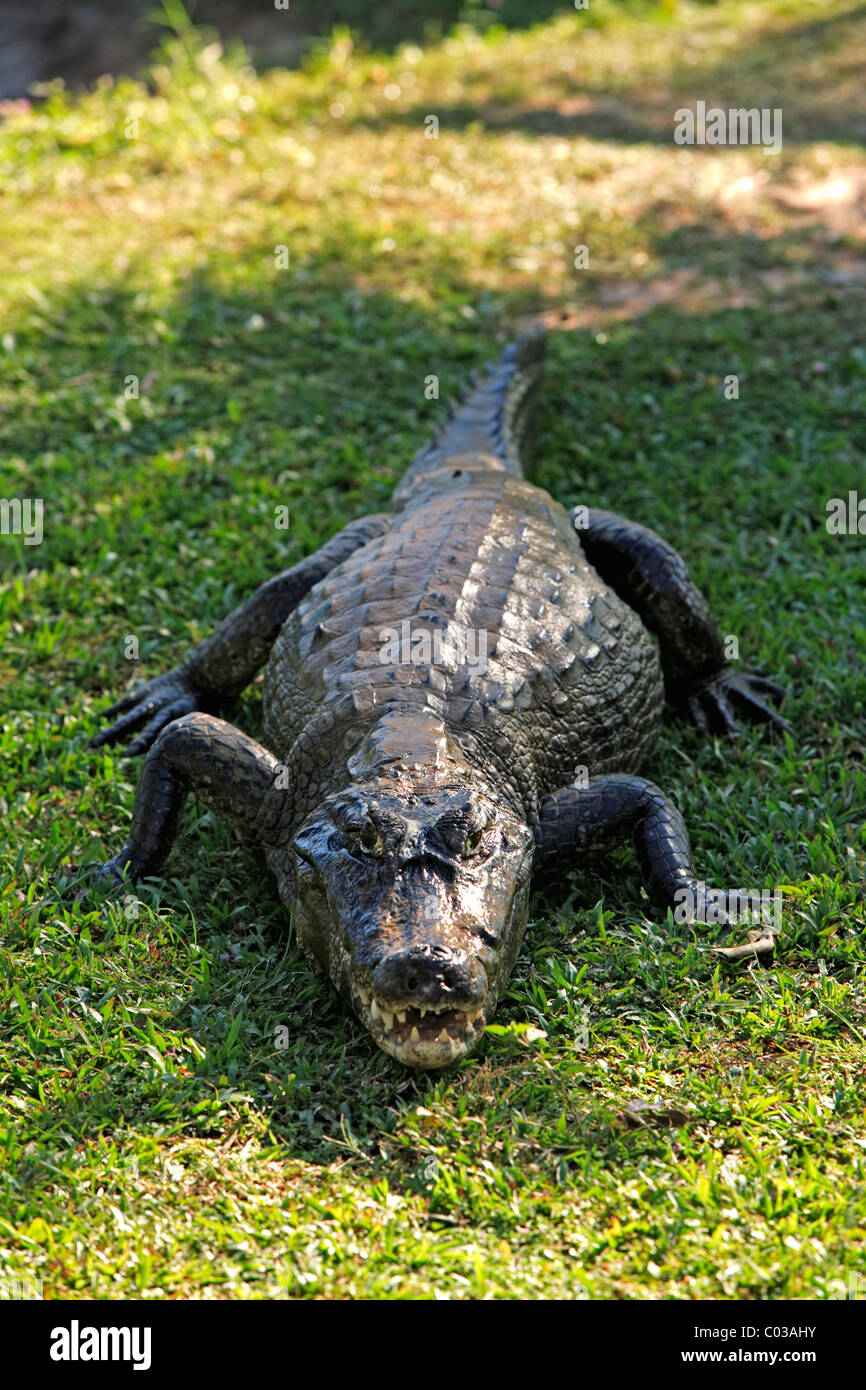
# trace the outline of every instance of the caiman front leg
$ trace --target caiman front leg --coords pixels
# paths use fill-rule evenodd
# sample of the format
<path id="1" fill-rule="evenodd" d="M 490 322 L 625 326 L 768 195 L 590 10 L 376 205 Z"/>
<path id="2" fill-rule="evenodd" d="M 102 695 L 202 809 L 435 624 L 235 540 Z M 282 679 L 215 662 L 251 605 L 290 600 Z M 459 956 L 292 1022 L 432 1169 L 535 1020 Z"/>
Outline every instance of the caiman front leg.
<path id="1" fill-rule="evenodd" d="M 122 849 L 103 865 L 83 867 L 82 874 L 118 881 L 126 874 L 132 881 L 155 873 L 165 860 L 175 838 L 184 801 L 190 790 L 230 823 L 243 841 L 261 850 L 278 845 L 290 811 L 290 790 L 282 787 L 281 766 L 267 749 L 228 723 L 197 711 L 172 722 L 159 736 L 147 755 L 137 790 L 130 835 Z"/>
<path id="2" fill-rule="evenodd" d="M 735 709 L 755 722 L 766 722 L 790 732 L 792 727 L 766 702 L 764 696 L 780 699 L 785 690 L 770 679 L 736 671 L 726 660 L 722 638 L 704 596 L 691 581 L 684 561 L 668 543 L 649 529 L 604 510 L 576 506 L 571 512 L 572 522 L 589 562 L 605 582 L 635 611 L 658 638 L 668 700 L 681 713 L 688 714 L 698 729 L 733 734 L 739 732 Z"/>
<path id="3" fill-rule="evenodd" d="M 246 603 L 232 613 L 175 669 L 144 684 L 115 702 L 106 712 L 107 716 L 119 715 L 112 724 L 89 740 L 92 747 L 116 741 L 144 724 L 126 751 L 129 757 L 146 751 L 163 728 L 179 717 L 195 710 L 215 713 L 236 698 L 263 665 L 286 618 L 319 580 L 356 550 L 388 529 L 391 519 L 387 514 L 376 514 L 353 521 L 316 552 L 260 586 Z"/>
<path id="4" fill-rule="evenodd" d="M 614 774 L 591 779 L 586 788 L 566 787 L 546 798 L 541 804 L 536 832 L 535 872 L 542 877 L 561 870 L 575 852 L 606 847 L 631 834 L 644 881 L 653 902 L 680 914 L 680 920 L 699 920 L 726 926 L 743 898 L 739 890 L 712 892 L 696 877 L 686 828 L 680 812 L 656 785 L 643 778 L 626 774 Z M 774 939 L 769 926 L 752 930 L 745 945 L 712 949 L 731 959 L 773 952 Z"/>

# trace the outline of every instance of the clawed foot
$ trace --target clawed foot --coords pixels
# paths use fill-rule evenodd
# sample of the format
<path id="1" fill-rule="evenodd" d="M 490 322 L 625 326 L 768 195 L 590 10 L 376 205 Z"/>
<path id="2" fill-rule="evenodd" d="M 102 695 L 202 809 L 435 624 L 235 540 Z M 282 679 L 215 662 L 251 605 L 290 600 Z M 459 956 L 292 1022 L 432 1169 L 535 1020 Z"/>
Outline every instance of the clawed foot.
<path id="1" fill-rule="evenodd" d="M 115 742 L 140 725 L 144 726 L 126 749 L 125 756 L 130 757 L 147 752 L 165 726 L 184 715 L 201 708 L 200 698 L 183 672 L 175 671 L 158 677 L 126 695 L 109 707 L 105 713 L 106 717 L 120 715 L 110 726 L 96 734 L 90 741 L 91 748 Z"/>
<path id="2" fill-rule="evenodd" d="M 748 930 L 744 941 L 739 944 L 706 946 L 701 949 L 734 961 L 756 957 L 764 964 L 772 963 L 779 924 L 778 919 L 767 920 L 767 903 L 763 894 L 759 897 L 744 890 L 708 890 L 704 884 L 699 884 L 682 905 L 686 908 L 685 920 L 729 928 L 738 923 L 755 923 Z"/>
<path id="3" fill-rule="evenodd" d="M 124 871 L 128 862 L 126 856 L 121 854 L 103 863 L 96 862 L 79 865 L 74 863 L 63 866 L 59 872 L 52 877 L 51 882 L 60 898 L 71 898 L 76 902 L 80 902 L 95 888 L 100 891 L 110 893 L 130 880 L 124 878 Z"/>
<path id="4" fill-rule="evenodd" d="M 741 731 L 735 711 L 746 716 L 752 723 L 766 723 L 793 734 L 792 726 L 768 704 L 764 695 L 779 701 L 786 693 L 783 687 L 764 677 L 739 672 L 729 667 L 724 668 L 695 683 L 686 696 L 687 707 L 693 723 L 699 730 L 735 736 Z"/>

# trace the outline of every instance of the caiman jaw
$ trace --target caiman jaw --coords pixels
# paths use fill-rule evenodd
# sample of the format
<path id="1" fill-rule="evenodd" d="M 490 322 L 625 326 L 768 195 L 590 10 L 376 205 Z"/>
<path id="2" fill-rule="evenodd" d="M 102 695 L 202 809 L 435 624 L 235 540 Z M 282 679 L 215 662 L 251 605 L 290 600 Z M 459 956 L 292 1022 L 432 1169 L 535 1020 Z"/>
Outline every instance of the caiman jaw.
<path id="1" fill-rule="evenodd" d="M 451 1064 L 469 1053 L 480 1039 L 487 1025 L 483 1007 L 464 1010 L 445 1004 L 422 1008 L 408 1006 L 404 1009 L 397 1009 L 378 1000 L 371 989 L 355 986 L 355 1005 L 357 1013 L 378 1045 L 391 1056 L 405 1065 L 436 1069 Z"/>

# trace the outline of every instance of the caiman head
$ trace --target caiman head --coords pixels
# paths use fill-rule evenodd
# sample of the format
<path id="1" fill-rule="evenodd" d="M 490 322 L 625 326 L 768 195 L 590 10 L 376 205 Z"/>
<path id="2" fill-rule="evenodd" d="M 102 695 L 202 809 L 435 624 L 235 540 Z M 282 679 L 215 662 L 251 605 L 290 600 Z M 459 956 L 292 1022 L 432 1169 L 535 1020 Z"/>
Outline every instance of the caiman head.
<path id="1" fill-rule="evenodd" d="M 305 822 L 292 841 L 295 866 L 295 920 L 299 943 L 336 985 L 382 1049 L 405 1065 L 436 1069 L 460 1059 L 477 1044 L 512 970 L 526 924 L 534 836 L 520 818 L 474 778 L 431 779 L 418 768 L 394 770 L 329 797 Z"/>

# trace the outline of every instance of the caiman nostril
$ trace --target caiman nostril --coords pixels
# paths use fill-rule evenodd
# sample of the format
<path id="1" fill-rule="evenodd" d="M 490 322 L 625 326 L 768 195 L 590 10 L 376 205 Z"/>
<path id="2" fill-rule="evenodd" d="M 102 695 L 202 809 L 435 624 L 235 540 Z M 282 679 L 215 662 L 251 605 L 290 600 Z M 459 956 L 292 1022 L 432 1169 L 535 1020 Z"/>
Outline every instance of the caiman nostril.
<path id="1" fill-rule="evenodd" d="M 419 946 L 385 955 L 374 969 L 372 979 L 373 989 L 380 1002 L 398 1007 L 439 1007 L 445 1005 L 459 1009 L 469 1009 L 482 1004 L 487 988 L 486 974 L 481 963 L 456 951 L 441 947 Z"/>

